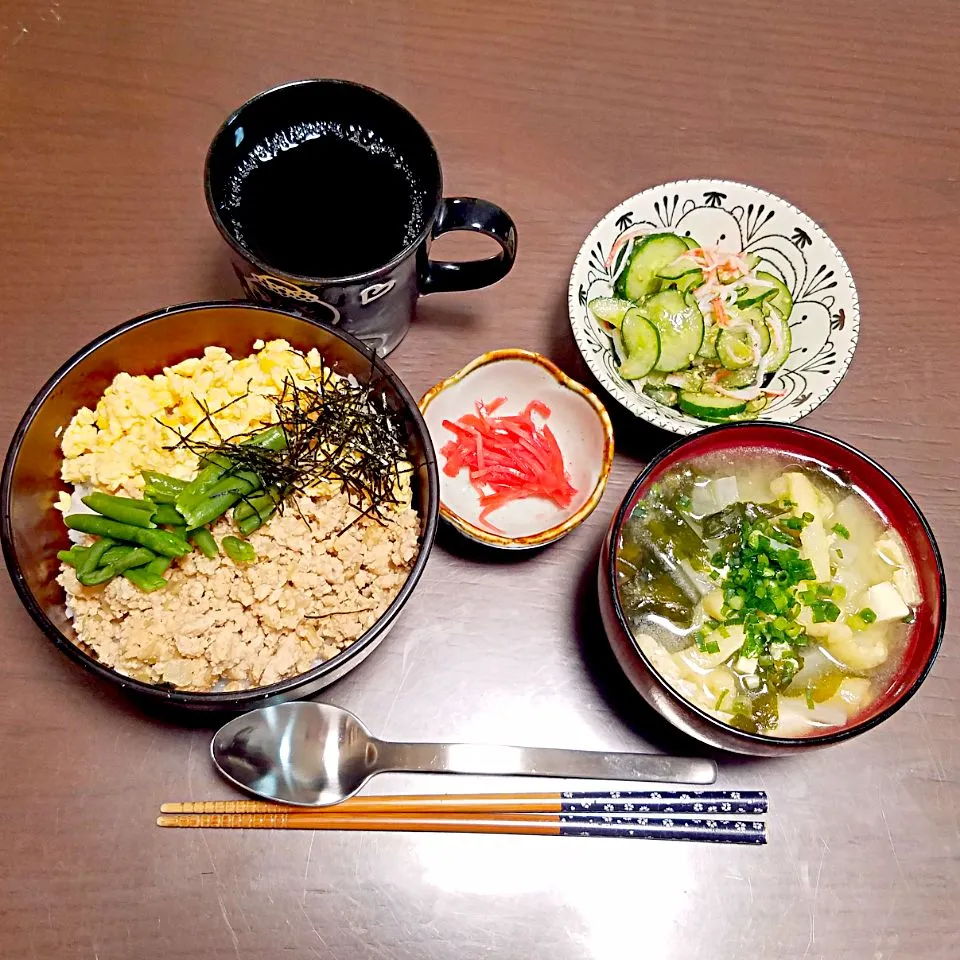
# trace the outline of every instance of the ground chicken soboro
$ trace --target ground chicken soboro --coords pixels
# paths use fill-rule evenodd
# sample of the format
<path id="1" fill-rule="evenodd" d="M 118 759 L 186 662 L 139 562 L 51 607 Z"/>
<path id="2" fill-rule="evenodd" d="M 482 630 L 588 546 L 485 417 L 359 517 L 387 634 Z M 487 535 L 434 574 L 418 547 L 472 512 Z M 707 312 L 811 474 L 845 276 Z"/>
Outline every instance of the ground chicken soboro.
<path id="1" fill-rule="evenodd" d="M 225 556 L 209 560 L 197 552 L 174 563 L 167 574 L 167 588 L 146 594 L 121 576 L 100 588 L 80 585 L 71 566 L 62 566 L 60 577 L 80 641 L 93 650 L 100 661 L 133 678 L 193 691 L 230 690 L 266 685 L 301 673 L 345 648 L 382 615 L 405 581 L 418 553 L 419 521 L 412 502 L 409 474 L 403 475 L 398 504 L 381 506 L 384 522 L 362 515 L 333 484 L 324 484 L 290 503 L 249 539 L 259 558 L 252 564 L 236 564 Z M 223 352 L 207 352 L 203 360 L 189 361 L 153 379 L 119 376 L 108 392 L 109 405 L 124 412 L 124 421 L 106 423 L 104 409 L 77 413 L 82 429 L 93 420 L 123 448 L 124 437 L 141 439 L 155 427 L 146 422 L 157 411 L 147 400 L 145 387 L 174 385 L 176 410 L 166 404 L 167 416 L 189 427 L 192 412 L 186 400 L 193 391 L 205 403 L 210 391 L 255 378 L 258 393 L 268 397 L 279 389 L 285 370 L 307 378 L 319 363 L 319 356 L 295 354 L 283 340 L 260 346 L 260 353 L 236 362 Z M 99 481 L 99 489 L 134 493 L 141 468 L 163 466 L 189 477 L 193 471 L 184 463 L 170 464 L 171 454 L 131 445 L 138 452 L 126 462 L 112 458 L 97 437 L 67 428 L 63 477 L 79 484 Z M 238 404 L 231 408 L 233 434 L 270 422 L 260 398 L 246 417 L 236 417 Z M 211 528 L 217 540 L 237 531 L 226 516 Z M 217 404 L 230 398 L 216 392 Z"/>

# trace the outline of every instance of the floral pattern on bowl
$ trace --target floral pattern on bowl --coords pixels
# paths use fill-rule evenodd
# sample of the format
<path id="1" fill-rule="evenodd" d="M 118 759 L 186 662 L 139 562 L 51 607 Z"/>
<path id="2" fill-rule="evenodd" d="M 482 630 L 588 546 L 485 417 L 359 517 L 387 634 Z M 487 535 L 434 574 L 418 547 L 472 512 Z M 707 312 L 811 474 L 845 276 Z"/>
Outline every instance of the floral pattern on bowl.
<path id="1" fill-rule="evenodd" d="M 631 245 L 625 243 L 609 263 L 611 251 L 619 238 L 669 231 L 694 238 L 703 245 L 761 256 L 764 268 L 782 278 L 795 301 L 790 320 L 792 348 L 786 363 L 774 375 L 770 387 L 782 392 L 758 415 L 757 420 L 791 423 L 810 413 L 834 391 L 851 362 L 859 333 L 859 306 L 855 285 L 843 256 L 821 227 L 790 203 L 756 187 L 729 181 L 704 179 L 679 181 L 647 189 L 617 206 L 600 220 L 585 240 L 574 263 L 569 286 L 569 313 L 574 336 L 588 367 L 607 391 L 632 413 L 665 430 L 688 436 L 712 424 L 651 400 L 618 373 L 618 359 L 611 339 L 600 327 L 586 305 L 595 298 L 613 296 L 613 282 Z"/>

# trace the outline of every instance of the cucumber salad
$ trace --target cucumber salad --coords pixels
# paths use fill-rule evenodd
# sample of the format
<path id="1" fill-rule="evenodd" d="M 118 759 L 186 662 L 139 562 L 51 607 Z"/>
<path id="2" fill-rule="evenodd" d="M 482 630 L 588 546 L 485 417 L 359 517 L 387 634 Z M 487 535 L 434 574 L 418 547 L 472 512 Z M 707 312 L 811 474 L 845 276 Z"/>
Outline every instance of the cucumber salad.
<path id="1" fill-rule="evenodd" d="M 613 297 L 599 297 L 588 302 L 589 309 L 604 331 L 611 336 L 620 361 L 619 372 L 652 400 L 711 422 L 754 419 L 779 392 L 768 388 L 772 376 L 785 362 L 792 346 L 788 320 L 793 308 L 792 296 L 781 278 L 759 268 L 761 261 L 755 254 L 731 252 L 699 245 L 695 239 L 670 233 L 658 233 L 635 239 L 615 280 Z M 615 244 L 610 256 L 615 257 L 620 247 Z"/>

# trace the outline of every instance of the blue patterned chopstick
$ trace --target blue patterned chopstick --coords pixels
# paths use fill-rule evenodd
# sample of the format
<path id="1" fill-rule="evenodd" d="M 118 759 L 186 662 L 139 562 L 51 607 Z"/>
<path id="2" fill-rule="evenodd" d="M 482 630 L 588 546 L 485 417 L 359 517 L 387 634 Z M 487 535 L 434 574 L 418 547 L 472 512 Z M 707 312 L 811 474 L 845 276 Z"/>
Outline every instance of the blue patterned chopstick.
<path id="1" fill-rule="evenodd" d="M 600 812 L 624 814 L 629 813 L 639 814 L 654 813 L 660 814 L 691 813 L 706 815 L 750 815 L 766 813 L 769 808 L 766 791 L 734 791 L 712 790 L 708 791 L 654 791 L 632 792 L 614 791 L 606 793 L 565 791 L 560 793 L 561 813 L 595 813 Z"/>
<path id="2" fill-rule="evenodd" d="M 763 821 L 749 820 L 720 820 L 709 818 L 696 818 L 592 816 L 560 814 L 560 836 L 626 838 L 695 841 L 699 842 L 762 845 L 766 843 L 765 825 Z"/>

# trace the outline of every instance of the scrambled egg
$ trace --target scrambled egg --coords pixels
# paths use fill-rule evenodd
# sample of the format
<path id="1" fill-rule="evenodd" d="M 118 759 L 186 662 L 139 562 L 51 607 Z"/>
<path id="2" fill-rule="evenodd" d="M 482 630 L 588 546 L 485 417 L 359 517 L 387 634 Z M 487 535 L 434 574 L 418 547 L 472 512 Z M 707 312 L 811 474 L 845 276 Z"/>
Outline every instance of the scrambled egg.
<path id="1" fill-rule="evenodd" d="M 197 440 L 217 441 L 201 403 L 214 415 L 217 428 L 224 440 L 270 424 L 276 420 L 273 400 L 289 375 L 302 384 L 315 381 L 321 370 L 321 354 L 315 349 L 304 355 L 296 351 L 285 340 L 256 341 L 252 355 L 235 361 L 223 347 L 206 346 L 203 357 L 189 358 L 152 377 L 119 372 L 94 409 L 80 408 L 62 435 L 62 480 L 75 485 L 88 484 L 108 492 L 140 496 L 144 485 L 140 471 L 151 470 L 190 480 L 197 471 L 197 457 L 182 446 L 171 450 L 178 436 L 197 428 L 192 435 Z"/>

